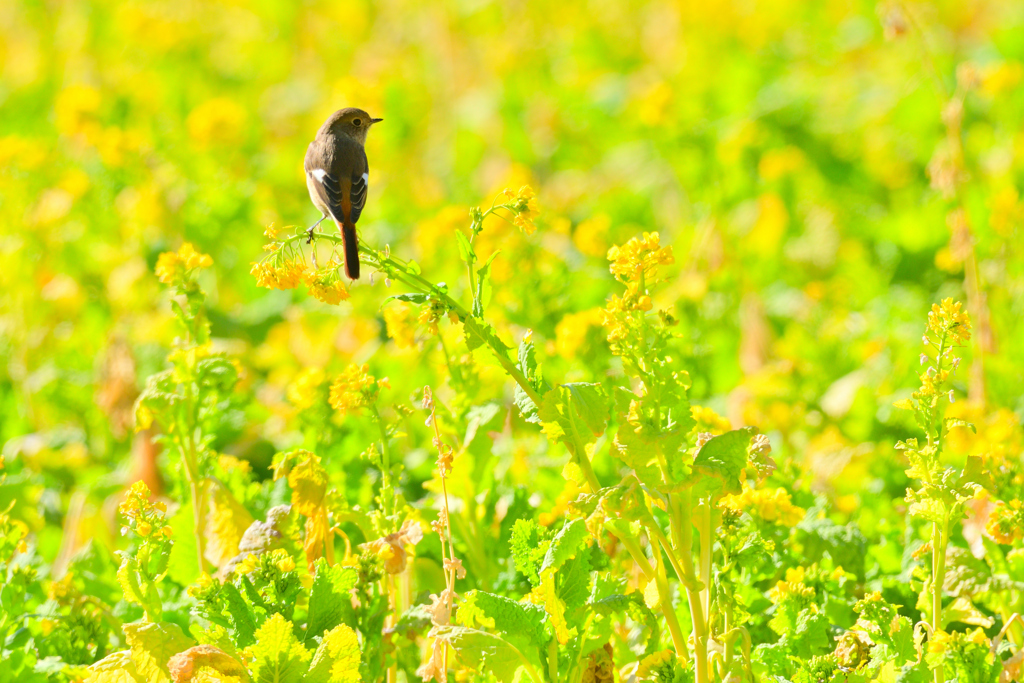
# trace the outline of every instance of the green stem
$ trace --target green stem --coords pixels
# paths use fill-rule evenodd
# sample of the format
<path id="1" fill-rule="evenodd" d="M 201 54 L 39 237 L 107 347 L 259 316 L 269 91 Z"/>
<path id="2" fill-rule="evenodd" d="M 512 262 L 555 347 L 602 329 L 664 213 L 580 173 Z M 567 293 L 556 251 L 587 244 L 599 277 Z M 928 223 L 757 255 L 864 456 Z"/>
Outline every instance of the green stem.
<path id="1" fill-rule="evenodd" d="M 676 652 L 677 656 L 685 662 L 689 662 L 689 653 L 685 637 L 680 626 L 672 601 L 671 592 L 664 567 L 664 563 L 661 558 L 662 550 L 660 543 L 657 539 L 653 539 L 652 545 L 657 556 L 657 565 L 655 569 L 654 579 L 659 593 L 659 605 L 668 625 Z"/>
<path id="2" fill-rule="evenodd" d="M 712 547 L 714 542 L 711 518 L 712 514 L 710 500 L 704 502 L 699 506 L 700 514 L 699 524 L 700 546 L 700 579 L 704 586 L 701 592 L 701 605 L 703 613 L 709 618 L 710 610 L 712 579 L 711 575 L 712 555 Z M 708 626 L 710 632 L 710 622 Z"/>
<path id="3" fill-rule="evenodd" d="M 186 478 L 189 485 L 193 508 L 194 525 L 193 532 L 196 545 L 198 566 L 200 574 L 204 573 L 206 569 L 204 553 L 204 531 L 205 523 L 204 488 L 199 478 L 197 456 L 193 437 L 190 432 L 187 442 L 183 440 L 179 441 L 185 467 Z"/>
<path id="4" fill-rule="evenodd" d="M 673 534 L 676 539 L 678 555 L 686 578 L 684 582 L 694 630 L 694 642 L 697 683 L 708 683 L 708 646 L 706 614 L 702 607 L 700 593 L 695 587 L 699 586 L 693 562 L 692 549 L 693 541 L 692 537 L 693 527 L 691 519 L 691 493 L 687 490 L 673 496 L 671 519 Z"/>
<path id="5" fill-rule="evenodd" d="M 948 540 L 949 524 L 948 517 L 944 517 L 941 525 L 937 522 L 933 523 L 933 538 L 932 561 L 933 565 L 932 588 L 932 621 L 933 635 L 943 628 L 942 611 L 942 594 L 946 562 L 946 548 Z M 940 660 L 933 671 L 933 677 L 934 683 L 945 683 L 943 662 Z"/>

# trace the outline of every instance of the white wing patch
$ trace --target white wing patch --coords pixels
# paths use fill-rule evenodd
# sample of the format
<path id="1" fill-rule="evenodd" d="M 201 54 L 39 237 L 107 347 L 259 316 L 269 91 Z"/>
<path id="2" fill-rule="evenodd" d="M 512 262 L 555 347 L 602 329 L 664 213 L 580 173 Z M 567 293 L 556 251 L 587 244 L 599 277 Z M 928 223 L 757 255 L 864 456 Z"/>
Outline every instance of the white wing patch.
<path id="1" fill-rule="evenodd" d="M 367 184 L 368 184 L 368 173 L 366 172 L 365 171 L 362 175 L 363 182 Z"/>
<path id="2" fill-rule="evenodd" d="M 323 169 L 315 169 L 311 171 L 311 172 L 314 177 L 318 182 L 322 183 L 324 178 L 328 172 Z"/>

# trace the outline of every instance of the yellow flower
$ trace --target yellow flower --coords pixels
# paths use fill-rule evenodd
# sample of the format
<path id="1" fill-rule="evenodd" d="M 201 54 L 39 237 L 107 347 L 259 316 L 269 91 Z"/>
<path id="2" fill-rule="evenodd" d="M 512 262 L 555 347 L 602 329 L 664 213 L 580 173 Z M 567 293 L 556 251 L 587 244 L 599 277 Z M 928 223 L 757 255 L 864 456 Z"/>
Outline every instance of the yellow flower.
<path id="1" fill-rule="evenodd" d="M 295 570 L 296 565 L 294 560 L 284 549 L 276 549 L 270 554 L 269 559 L 280 572 L 285 573 Z"/>
<path id="2" fill-rule="evenodd" d="M 392 305 L 384 309 L 383 313 L 387 334 L 395 343 L 398 348 L 413 348 L 415 344 L 415 331 L 410 319 L 410 308 L 402 305 Z"/>
<path id="3" fill-rule="evenodd" d="M 952 643 L 952 635 L 942 630 L 937 630 L 929 637 L 928 644 L 928 652 L 934 654 L 940 654 L 945 652 Z"/>
<path id="4" fill-rule="evenodd" d="M 572 359 L 585 342 L 589 330 L 596 326 L 601 326 L 603 319 L 603 309 L 597 308 L 577 313 L 570 313 L 564 316 L 556 326 L 555 346 L 557 353 L 566 359 Z"/>
<path id="5" fill-rule="evenodd" d="M 281 264 L 276 266 L 267 262 L 254 263 L 250 273 L 257 278 L 257 284 L 262 287 L 284 290 L 295 288 L 305 279 L 306 265 L 300 261 L 286 260 Z"/>
<path id="6" fill-rule="evenodd" d="M 606 254 L 608 250 L 608 235 L 611 225 L 611 218 L 605 214 L 598 214 L 579 223 L 573 232 L 572 237 L 573 242 L 579 251 L 585 255 L 597 257 Z"/>
<path id="7" fill-rule="evenodd" d="M 991 512 L 986 525 L 986 531 L 998 544 L 1011 545 L 1017 540 L 1024 537 L 1024 515 L 1021 511 L 1021 501 L 1015 500 L 1008 505 L 1002 502 L 997 503 L 996 507 Z"/>
<path id="8" fill-rule="evenodd" d="M 966 639 L 967 641 L 983 647 L 989 647 L 990 644 L 987 636 L 981 628 L 976 628 L 975 630 L 966 634 Z"/>
<path id="9" fill-rule="evenodd" d="M 255 554 L 249 554 L 237 565 L 234 570 L 237 575 L 245 575 L 250 573 L 259 567 L 259 557 Z"/>
<path id="10" fill-rule="evenodd" d="M 338 305 L 342 300 L 346 300 L 351 296 L 336 274 L 328 273 L 322 274 L 317 271 L 310 270 L 306 273 L 304 278 L 311 295 L 318 300 L 329 305 Z"/>
<path id="11" fill-rule="evenodd" d="M 793 527 L 801 521 L 806 513 L 805 509 L 793 505 L 790 495 L 786 490 L 781 488 L 756 490 L 749 484 L 745 484 L 742 494 L 725 496 L 722 501 L 722 505 L 728 508 L 739 511 L 747 511 L 753 516 L 769 522 L 789 527 Z"/>
<path id="12" fill-rule="evenodd" d="M 351 365 L 339 376 L 335 379 L 330 388 L 329 401 L 332 407 L 341 412 L 352 412 L 364 407 L 371 405 L 375 402 L 379 391 L 379 386 L 373 376 L 368 373 L 369 365 Z"/>
<path id="13" fill-rule="evenodd" d="M 720 416 L 711 408 L 704 406 L 691 406 L 691 414 L 697 424 L 696 429 L 700 432 L 709 432 L 715 435 L 723 434 L 731 429 L 731 423 L 725 418 Z"/>
<path id="14" fill-rule="evenodd" d="M 177 254 L 173 252 L 164 252 L 159 255 L 157 263 L 155 267 L 155 273 L 161 283 L 167 284 L 171 284 L 178 279 L 180 270 L 180 264 Z"/>
<path id="15" fill-rule="evenodd" d="M 159 255 L 155 269 L 155 273 L 161 282 L 169 285 L 180 281 L 192 271 L 196 269 L 210 267 L 214 263 L 209 255 L 199 253 L 191 243 L 185 242 L 177 252 L 165 252 Z"/>
<path id="16" fill-rule="evenodd" d="M 100 94 L 94 87 L 82 85 L 73 85 L 61 91 L 57 96 L 55 104 L 56 121 L 58 130 L 64 134 L 71 135 L 83 132 L 99 109 L 102 101 Z"/>
<path id="17" fill-rule="evenodd" d="M 509 188 L 502 193 L 509 201 L 504 205 L 515 214 L 513 221 L 514 225 L 528 235 L 534 234 L 536 227 L 532 219 L 540 213 L 533 189 L 525 184 L 514 196 Z"/>
<path id="18" fill-rule="evenodd" d="M 288 399 L 298 410 L 306 410 L 312 407 L 322 400 L 321 388 L 326 378 L 323 369 L 311 367 L 302 370 L 291 383 L 288 387 L 286 393 Z"/>
<path id="19" fill-rule="evenodd" d="M 932 309 L 928 315 L 928 330 L 940 337 L 946 333 L 954 344 L 960 344 L 971 339 L 971 323 L 966 311 L 962 311 L 962 302 L 954 302 L 952 298 L 946 298 L 939 304 L 933 304 Z"/>
<path id="20" fill-rule="evenodd" d="M 619 246 L 613 246 L 608 252 L 607 258 L 611 262 L 610 271 L 620 281 L 626 283 L 639 282 L 643 276 L 651 280 L 656 274 L 658 265 L 666 265 L 674 263 L 671 245 L 663 248 L 660 245 L 660 236 L 658 232 L 649 233 L 645 232 L 641 238 L 633 238 L 623 245 Z"/>
<path id="21" fill-rule="evenodd" d="M 805 575 L 805 571 L 803 567 L 786 569 L 786 576 L 785 581 L 779 581 L 773 588 L 768 591 L 768 596 L 771 601 L 776 604 L 780 603 L 788 597 L 793 596 L 804 599 L 814 598 L 815 593 L 814 589 L 803 584 Z"/>

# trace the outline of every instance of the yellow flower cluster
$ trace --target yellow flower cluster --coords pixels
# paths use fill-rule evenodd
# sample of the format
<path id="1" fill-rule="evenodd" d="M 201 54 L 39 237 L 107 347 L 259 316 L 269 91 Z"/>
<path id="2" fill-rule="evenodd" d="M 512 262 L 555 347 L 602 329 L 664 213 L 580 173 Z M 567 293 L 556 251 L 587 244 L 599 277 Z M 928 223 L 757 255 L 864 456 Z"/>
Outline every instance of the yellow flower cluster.
<path id="1" fill-rule="evenodd" d="M 804 509 L 794 505 L 788 492 L 783 488 L 767 489 L 755 489 L 746 483 L 743 492 L 738 495 L 730 495 L 723 498 L 722 503 L 725 507 L 739 511 L 748 511 L 754 516 L 766 521 L 789 527 L 793 527 L 801 521 L 806 513 Z"/>
<path id="2" fill-rule="evenodd" d="M 276 549 L 262 555 L 254 553 L 247 555 L 234 568 L 235 574 L 246 575 L 261 569 L 265 574 L 273 569 L 281 573 L 287 573 L 295 570 L 296 566 L 294 559 L 283 549 Z"/>
<path id="3" fill-rule="evenodd" d="M 444 304 L 438 299 L 431 298 L 424 307 L 422 306 L 418 315 L 418 321 L 434 334 L 438 334 L 439 332 L 437 324 L 445 312 Z M 457 323 L 457 317 L 451 321 Z M 450 319 L 453 316 L 449 315 Z"/>
<path id="4" fill-rule="evenodd" d="M 642 278 L 650 280 L 654 276 L 659 265 L 668 265 L 674 263 L 674 258 L 671 245 L 663 248 L 660 245 L 660 237 L 658 232 L 649 233 L 645 232 L 641 238 L 633 238 L 623 245 L 610 248 L 607 257 L 611 262 L 610 271 L 620 281 L 626 283 L 639 283 Z"/>
<path id="5" fill-rule="evenodd" d="M 391 305 L 384 309 L 383 316 L 388 337 L 394 340 L 396 345 L 399 349 L 411 348 L 415 347 L 415 330 L 411 322 L 410 310 L 408 306 L 400 305 Z"/>
<path id="6" fill-rule="evenodd" d="M 555 333 L 555 347 L 558 354 L 568 360 L 573 359 L 586 340 L 588 332 L 591 328 L 602 324 L 604 317 L 603 310 L 599 308 L 565 315 L 556 326 Z"/>
<path id="7" fill-rule="evenodd" d="M 1012 545 L 1015 541 L 1024 539 L 1024 511 L 1021 500 L 1010 500 L 1009 505 L 1000 501 L 990 515 L 986 527 L 986 532 L 998 543 L 1005 545 Z"/>
<path id="8" fill-rule="evenodd" d="M 363 407 L 370 406 L 376 401 L 380 388 L 389 386 L 387 378 L 378 380 L 369 374 L 369 365 L 358 366 L 353 364 L 334 380 L 330 388 L 329 399 L 330 405 L 335 409 L 343 413 L 356 411 Z"/>
<path id="9" fill-rule="evenodd" d="M 932 309 L 928 315 L 928 331 L 941 338 L 944 334 L 954 344 L 961 344 L 970 339 L 972 326 L 967 312 L 962 310 L 962 302 L 954 302 L 952 298 L 946 298 L 939 304 L 933 304 Z"/>
<path id="10" fill-rule="evenodd" d="M 30 529 L 23 521 L 11 518 L 9 513 L 15 504 L 13 500 L 6 510 L 0 511 L 0 559 L 8 560 L 15 554 L 28 552 L 27 538 Z M 8 557 L 4 556 L 10 553 Z"/>
<path id="11" fill-rule="evenodd" d="M 141 479 L 132 485 L 127 494 L 125 499 L 119 506 L 119 512 L 127 518 L 127 526 L 121 528 L 122 535 L 127 534 L 128 530 L 132 529 L 140 536 L 144 538 L 152 537 L 170 539 L 172 532 L 171 528 L 163 523 L 166 510 L 166 505 L 162 502 L 153 503 L 149 500 L 150 492 L 145 483 Z"/>
<path id="12" fill-rule="evenodd" d="M 165 252 L 159 255 L 155 270 L 155 274 L 162 283 L 170 285 L 181 281 L 191 272 L 199 268 L 204 268 L 212 266 L 213 262 L 210 256 L 197 251 L 191 243 L 185 242 L 177 252 Z"/>
<path id="13" fill-rule="evenodd" d="M 990 642 L 982 628 L 977 628 L 973 631 L 949 633 L 943 630 L 938 630 L 929 637 L 928 650 L 930 654 L 941 654 L 951 649 L 957 650 L 968 644 L 989 648 Z"/>
<path id="14" fill-rule="evenodd" d="M 350 297 L 349 293 L 335 273 L 330 272 L 324 273 L 317 271 L 310 270 L 306 274 L 304 279 L 312 296 L 321 302 L 331 305 L 336 305 Z"/>
<path id="15" fill-rule="evenodd" d="M 815 593 L 814 589 L 803 584 L 805 573 L 804 567 L 798 567 L 794 569 L 786 569 L 786 581 L 779 581 L 776 586 L 769 590 L 767 595 L 774 604 L 778 604 L 789 597 L 793 596 L 804 599 L 809 599 L 814 597 Z"/>
<path id="16" fill-rule="evenodd" d="M 292 260 L 285 260 L 282 264 L 276 265 L 266 262 L 253 263 L 250 273 L 256 277 L 258 286 L 274 289 L 286 290 L 295 288 L 305 280 L 307 267 L 303 262 Z"/>
<path id="17" fill-rule="evenodd" d="M 287 387 L 286 396 L 293 406 L 300 410 L 306 410 L 316 405 L 322 399 L 321 389 L 326 379 L 325 372 L 321 368 L 312 367 L 303 369 Z"/>
<path id="18" fill-rule="evenodd" d="M 536 229 L 533 219 L 539 214 L 539 210 L 533 189 L 529 185 L 524 185 L 515 193 L 510 189 L 505 189 L 502 193 L 507 200 L 504 205 L 514 214 L 513 224 L 528 236 L 533 234 Z"/>
<path id="19" fill-rule="evenodd" d="M 731 429 L 730 422 L 725 418 L 720 416 L 711 408 L 704 406 L 691 406 L 691 414 L 697 424 L 695 429 L 699 432 L 708 432 L 717 435 L 723 434 Z"/>

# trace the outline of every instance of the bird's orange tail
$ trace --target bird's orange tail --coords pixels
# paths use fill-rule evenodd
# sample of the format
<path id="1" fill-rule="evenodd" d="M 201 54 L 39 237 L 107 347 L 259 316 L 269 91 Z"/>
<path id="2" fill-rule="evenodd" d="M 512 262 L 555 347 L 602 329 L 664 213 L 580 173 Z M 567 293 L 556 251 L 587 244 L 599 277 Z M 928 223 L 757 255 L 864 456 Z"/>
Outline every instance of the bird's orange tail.
<path id="1" fill-rule="evenodd" d="M 342 238 L 343 248 L 345 255 L 345 270 L 346 274 L 350 279 L 355 280 L 359 278 L 360 274 L 360 266 L 358 248 L 358 240 L 355 225 L 346 221 L 347 222 L 337 224 Z"/>

